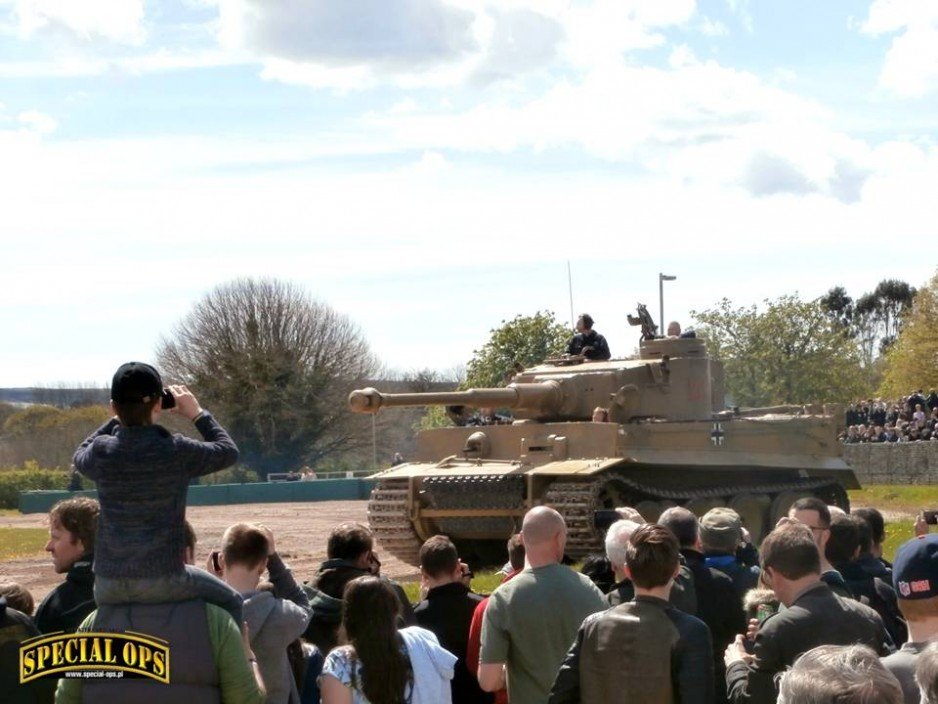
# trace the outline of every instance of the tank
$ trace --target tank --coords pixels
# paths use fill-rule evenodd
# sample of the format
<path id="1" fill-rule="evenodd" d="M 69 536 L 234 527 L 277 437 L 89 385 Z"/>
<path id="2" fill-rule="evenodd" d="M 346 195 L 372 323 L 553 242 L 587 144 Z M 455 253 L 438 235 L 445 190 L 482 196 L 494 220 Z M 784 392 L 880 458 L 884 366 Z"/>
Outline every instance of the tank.
<path id="1" fill-rule="evenodd" d="M 503 563 L 505 539 L 519 528 L 524 513 L 534 505 L 551 505 L 563 515 L 568 527 L 566 554 L 575 560 L 603 550 L 604 531 L 597 527 L 597 511 L 630 505 L 652 522 L 668 507 L 682 504 L 699 516 L 717 505 L 736 509 L 756 543 L 797 499 L 811 495 L 849 511 L 846 489 L 860 488 L 854 473 L 843 460 L 837 434 L 841 407 L 791 406 L 751 409 L 725 408 L 723 363 L 709 357 L 705 343 L 698 338 L 660 338 L 642 305 L 639 316 L 629 321 L 644 326 L 637 358 L 589 361 L 577 356 L 554 359 L 519 372 L 507 387 L 448 392 L 388 394 L 369 388 L 350 392 L 349 405 L 357 413 L 376 413 L 385 408 L 443 405 L 454 419 L 466 419 L 466 409 L 512 409 L 510 423 L 439 428 L 419 432 L 415 460 L 378 473 L 368 506 L 369 524 L 383 547 L 405 562 L 417 564 L 421 542 L 435 534 L 447 534 L 457 545 L 463 558 L 475 564 Z M 596 407 L 607 410 L 608 422 L 592 422 Z"/>

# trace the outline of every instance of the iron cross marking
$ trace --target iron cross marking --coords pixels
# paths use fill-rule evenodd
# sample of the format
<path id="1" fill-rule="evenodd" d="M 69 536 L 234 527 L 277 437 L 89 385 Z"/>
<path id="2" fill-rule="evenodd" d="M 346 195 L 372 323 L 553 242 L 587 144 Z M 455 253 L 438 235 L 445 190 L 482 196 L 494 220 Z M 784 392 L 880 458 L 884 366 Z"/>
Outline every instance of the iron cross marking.
<path id="1" fill-rule="evenodd" d="M 711 433 L 711 443 L 715 446 L 721 446 L 724 444 L 725 434 L 721 423 L 714 423 Z"/>

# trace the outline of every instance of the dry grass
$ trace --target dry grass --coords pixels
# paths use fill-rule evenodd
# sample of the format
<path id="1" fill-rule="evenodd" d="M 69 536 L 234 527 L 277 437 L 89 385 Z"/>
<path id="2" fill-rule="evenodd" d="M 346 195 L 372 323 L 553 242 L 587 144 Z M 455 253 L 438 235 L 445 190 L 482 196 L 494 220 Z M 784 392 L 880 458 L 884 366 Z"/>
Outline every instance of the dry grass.
<path id="1" fill-rule="evenodd" d="M 37 555 L 42 553 L 49 536 L 47 529 L 38 528 L 0 527 L 0 560 L 5 560 Z"/>

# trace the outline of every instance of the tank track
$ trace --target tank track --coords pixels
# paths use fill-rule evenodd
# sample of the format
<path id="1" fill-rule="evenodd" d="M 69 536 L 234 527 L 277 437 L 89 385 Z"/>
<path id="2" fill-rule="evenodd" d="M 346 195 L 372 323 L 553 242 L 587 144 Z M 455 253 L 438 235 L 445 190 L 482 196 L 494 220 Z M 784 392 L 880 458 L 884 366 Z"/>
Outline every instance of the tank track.
<path id="1" fill-rule="evenodd" d="M 439 476 L 424 478 L 421 489 L 421 504 L 436 509 L 524 509 L 526 484 L 524 475 L 461 475 L 457 477 Z M 508 517 L 452 517 L 436 519 L 435 523 L 443 534 L 458 536 L 466 533 L 481 532 L 497 535 L 509 535 L 520 527 L 515 519 Z"/>
<path id="2" fill-rule="evenodd" d="M 419 566 L 419 551 L 422 543 L 413 528 L 407 504 L 409 482 L 407 478 L 380 480 L 372 491 L 367 508 L 368 522 L 374 535 L 383 548 L 405 563 Z"/>
<path id="3" fill-rule="evenodd" d="M 563 515 L 567 526 L 567 538 L 566 555 L 570 558 L 579 559 L 604 550 L 600 533 L 594 527 L 594 511 L 633 503 L 608 502 L 604 500 L 603 492 L 613 481 L 634 493 L 635 499 L 643 496 L 655 500 L 672 500 L 679 504 L 695 499 L 723 497 L 739 494 L 775 494 L 789 490 L 809 490 L 838 486 L 835 482 L 828 478 L 757 485 L 728 485 L 695 489 L 672 490 L 641 483 L 617 473 L 600 475 L 592 481 L 578 482 L 556 481 L 549 486 L 541 503 L 551 506 Z"/>

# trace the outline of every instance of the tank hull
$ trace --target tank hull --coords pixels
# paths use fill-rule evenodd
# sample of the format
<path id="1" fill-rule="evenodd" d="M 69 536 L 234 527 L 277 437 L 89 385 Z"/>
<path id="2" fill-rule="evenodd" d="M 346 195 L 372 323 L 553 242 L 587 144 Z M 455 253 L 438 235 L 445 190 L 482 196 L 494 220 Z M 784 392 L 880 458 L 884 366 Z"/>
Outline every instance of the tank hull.
<path id="1" fill-rule="evenodd" d="M 602 533 L 594 527 L 594 511 L 628 505 L 637 508 L 647 520 L 655 520 L 668 505 L 685 505 L 699 515 L 718 505 L 736 508 L 756 542 L 796 498 L 811 495 L 848 509 L 846 489 L 860 486 L 852 472 L 839 456 L 831 419 L 820 416 L 769 416 L 720 421 L 653 422 L 633 424 L 572 422 L 562 423 L 527 423 L 479 428 L 460 427 L 425 431 L 418 439 L 418 460 L 381 473 L 369 504 L 369 521 L 383 547 L 401 559 L 415 564 L 421 541 L 437 533 L 447 534 L 460 545 L 461 554 L 476 563 L 502 560 L 504 540 L 519 528 L 524 513 L 534 505 L 549 504 L 562 513 L 568 525 L 567 555 L 574 560 L 602 549 Z"/>

